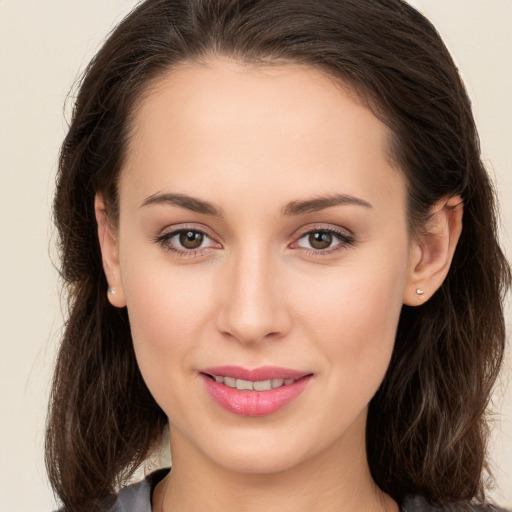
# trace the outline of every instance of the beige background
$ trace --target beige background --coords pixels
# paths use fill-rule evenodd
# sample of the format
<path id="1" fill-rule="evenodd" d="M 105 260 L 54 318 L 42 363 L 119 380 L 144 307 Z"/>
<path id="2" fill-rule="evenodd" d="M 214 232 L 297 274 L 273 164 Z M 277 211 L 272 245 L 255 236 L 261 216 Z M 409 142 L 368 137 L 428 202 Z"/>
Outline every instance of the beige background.
<path id="1" fill-rule="evenodd" d="M 52 364 L 61 329 L 57 275 L 52 265 L 50 207 L 58 148 L 66 130 L 63 108 L 64 100 L 78 73 L 86 64 L 110 29 L 136 2 L 129 0 L 0 0 L 0 357 L 0 392 L 1 400 L 0 449 L 0 511 L 42 512 L 52 510 L 54 502 L 46 480 L 42 455 L 45 414 Z M 458 63 L 473 100 L 482 140 L 483 152 L 499 188 L 503 217 L 503 241 L 508 254 L 512 257 L 512 189 L 511 156 L 512 132 L 512 0 L 417 0 L 412 3 L 429 16 L 440 31 Z M 502 504 L 512 508 L 512 385 L 505 389 L 505 382 L 512 373 L 512 359 L 509 353 L 502 382 L 496 394 L 495 404 L 499 411 L 492 444 L 492 457 L 498 485 L 493 497 Z"/>

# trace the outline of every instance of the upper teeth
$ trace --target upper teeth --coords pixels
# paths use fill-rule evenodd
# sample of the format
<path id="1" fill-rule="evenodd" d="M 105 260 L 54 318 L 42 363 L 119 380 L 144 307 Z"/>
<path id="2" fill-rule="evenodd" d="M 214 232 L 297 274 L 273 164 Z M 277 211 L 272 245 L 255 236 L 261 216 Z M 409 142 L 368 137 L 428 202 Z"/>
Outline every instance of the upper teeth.
<path id="1" fill-rule="evenodd" d="M 298 380 L 294 378 L 284 379 L 272 379 L 261 381 L 251 381 L 229 377 L 219 376 L 215 376 L 215 380 L 220 383 L 222 383 L 229 387 L 241 390 L 248 390 L 263 391 L 281 387 L 284 385 L 288 385 Z"/>

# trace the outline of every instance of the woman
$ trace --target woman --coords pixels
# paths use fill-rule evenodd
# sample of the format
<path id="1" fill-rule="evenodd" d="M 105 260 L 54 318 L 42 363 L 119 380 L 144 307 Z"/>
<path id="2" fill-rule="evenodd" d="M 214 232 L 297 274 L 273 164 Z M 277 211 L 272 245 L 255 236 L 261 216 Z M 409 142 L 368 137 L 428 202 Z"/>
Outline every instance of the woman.
<path id="1" fill-rule="evenodd" d="M 400 0 L 297 1 L 293 0 L 145 0 L 117 27 L 88 67 L 81 84 L 70 129 L 62 149 L 54 214 L 61 238 L 63 276 L 69 286 L 70 312 L 56 370 L 47 438 L 47 461 L 50 479 L 66 510 L 184 511 L 201 510 L 486 510 L 483 481 L 486 438 L 485 408 L 503 356 L 504 326 L 501 301 L 511 276 L 497 240 L 492 188 L 480 159 L 477 135 L 467 95 L 447 50 L 428 20 Z M 172 471 L 158 472 L 114 497 L 116 490 L 168 433 L 173 461 Z"/>

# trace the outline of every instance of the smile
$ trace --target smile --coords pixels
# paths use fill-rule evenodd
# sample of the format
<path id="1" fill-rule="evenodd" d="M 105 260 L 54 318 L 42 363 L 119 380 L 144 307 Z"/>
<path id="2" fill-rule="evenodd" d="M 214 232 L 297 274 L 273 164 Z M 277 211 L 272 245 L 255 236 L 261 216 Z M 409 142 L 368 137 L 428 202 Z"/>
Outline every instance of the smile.
<path id="1" fill-rule="evenodd" d="M 315 374 L 288 369 L 273 367 L 263 367 L 251 370 L 233 366 L 226 366 L 206 369 L 202 369 L 199 373 L 208 395 L 215 403 L 228 412 L 238 415 L 252 417 L 266 416 L 274 413 L 296 400 L 313 380 Z"/>
<path id="2" fill-rule="evenodd" d="M 292 384 L 299 378 L 286 378 L 288 379 L 279 378 L 257 381 L 253 381 L 241 379 L 237 379 L 233 377 L 223 376 L 209 376 L 217 382 L 225 385 L 231 388 L 235 388 L 239 390 L 260 391 L 266 391 L 288 385 Z"/>

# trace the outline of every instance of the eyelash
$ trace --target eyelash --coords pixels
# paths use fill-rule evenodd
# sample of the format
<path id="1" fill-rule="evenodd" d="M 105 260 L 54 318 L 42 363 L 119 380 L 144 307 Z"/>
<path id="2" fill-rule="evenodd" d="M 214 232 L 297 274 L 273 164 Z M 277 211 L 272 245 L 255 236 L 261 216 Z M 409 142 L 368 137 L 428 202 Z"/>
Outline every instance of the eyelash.
<path id="1" fill-rule="evenodd" d="M 345 249 L 355 243 L 355 237 L 351 234 L 339 231 L 330 227 L 315 227 L 303 233 L 289 246 L 294 249 L 298 248 L 302 250 L 303 254 L 310 256 L 327 256 L 331 254 Z M 169 243 L 171 239 L 183 233 L 189 232 L 202 235 L 213 242 L 213 237 L 203 230 L 193 227 L 187 227 L 182 227 L 156 237 L 152 240 L 166 250 L 171 252 L 181 257 L 199 257 L 204 255 L 212 246 L 205 247 L 194 249 L 181 249 L 174 247 Z M 323 249 L 306 248 L 298 245 L 299 241 L 309 236 L 314 233 L 324 233 L 333 236 L 338 242 L 334 246 Z"/>
<path id="2" fill-rule="evenodd" d="M 330 227 L 316 226 L 302 233 L 296 241 L 291 244 L 291 248 L 299 247 L 305 255 L 312 256 L 328 256 L 346 249 L 355 244 L 356 241 L 354 235 L 348 232 L 343 232 Z M 334 246 L 323 249 L 304 248 L 298 245 L 299 241 L 309 236 L 314 233 L 324 233 L 333 236 L 338 242 Z"/>
<path id="3" fill-rule="evenodd" d="M 213 237 L 203 230 L 195 227 L 190 227 L 184 226 L 158 236 L 154 238 L 154 242 L 160 245 L 164 249 L 175 254 L 180 257 L 199 257 L 204 255 L 211 246 L 194 249 L 181 249 L 174 247 L 169 243 L 171 239 L 183 233 L 190 233 L 199 234 L 209 239 L 213 242 Z"/>

